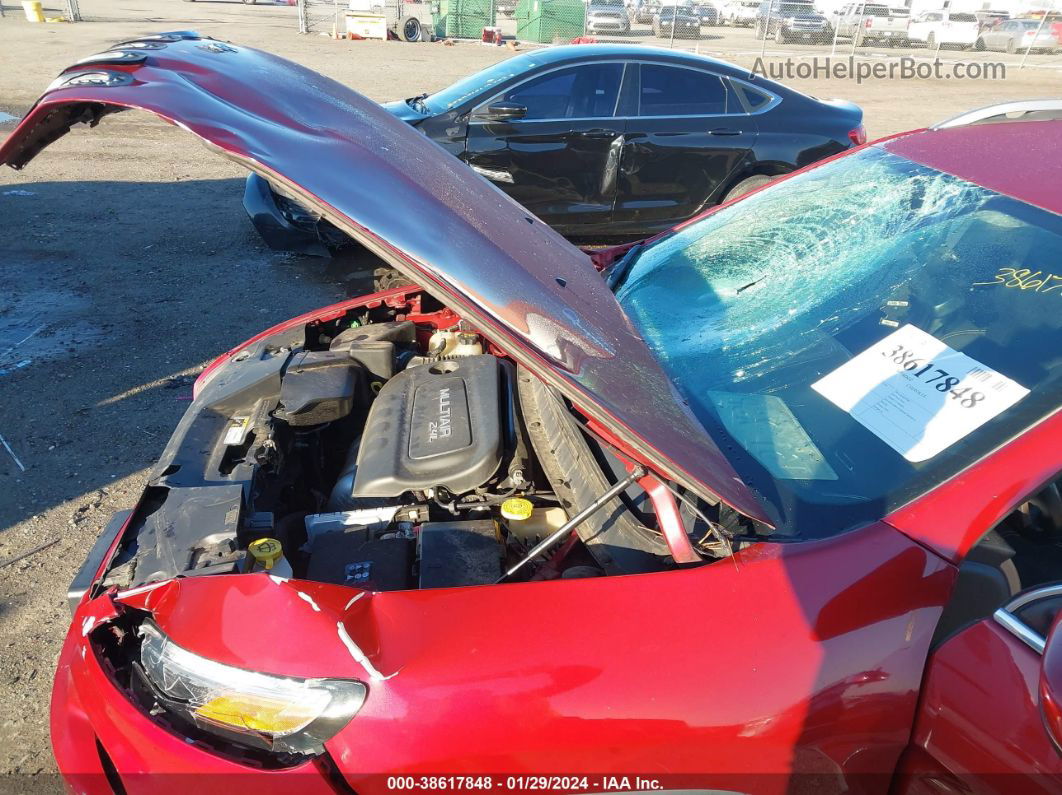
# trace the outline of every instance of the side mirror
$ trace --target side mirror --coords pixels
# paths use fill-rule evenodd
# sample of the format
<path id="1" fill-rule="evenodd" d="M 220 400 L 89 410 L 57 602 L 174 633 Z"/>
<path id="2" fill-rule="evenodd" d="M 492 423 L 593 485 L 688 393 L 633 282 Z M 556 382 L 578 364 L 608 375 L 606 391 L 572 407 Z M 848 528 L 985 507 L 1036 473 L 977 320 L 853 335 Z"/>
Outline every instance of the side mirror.
<path id="1" fill-rule="evenodd" d="M 1062 613 L 1055 621 L 1047 638 L 1042 656 L 1039 683 L 1039 707 L 1044 725 L 1054 745 L 1062 752 Z"/>
<path id="2" fill-rule="evenodd" d="M 526 106 L 511 102 L 503 101 L 499 101 L 487 107 L 484 115 L 488 120 L 495 121 L 506 121 L 524 118 L 527 112 Z"/>

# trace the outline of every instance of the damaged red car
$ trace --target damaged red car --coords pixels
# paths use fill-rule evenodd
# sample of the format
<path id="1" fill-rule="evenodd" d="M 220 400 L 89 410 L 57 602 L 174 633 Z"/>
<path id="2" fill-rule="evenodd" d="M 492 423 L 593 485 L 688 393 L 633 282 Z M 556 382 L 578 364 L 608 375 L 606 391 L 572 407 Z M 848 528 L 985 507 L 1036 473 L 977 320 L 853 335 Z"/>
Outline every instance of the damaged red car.
<path id="1" fill-rule="evenodd" d="M 1060 380 L 1062 121 L 993 110 L 863 147 L 799 172 L 643 244 L 586 255 L 420 134 L 355 92 L 292 63 L 251 49 L 179 32 L 125 43 L 63 71 L 0 149 L 0 161 L 19 169 L 74 126 L 133 108 L 158 114 L 265 179 L 360 242 L 415 284 L 329 306 L 259 334 L 209 365 L 137 504 L 111 521 L 69 591 L 73 618 L 58 664 L 51 707 L 53 751 L 70 788 L 82 792 L 222 790 L 377 793 L 434 789 L 606 791 L 669 788 L 748 792 L 960 792 L 1058 789 L 1062 732 L 1062 537 Z"/>

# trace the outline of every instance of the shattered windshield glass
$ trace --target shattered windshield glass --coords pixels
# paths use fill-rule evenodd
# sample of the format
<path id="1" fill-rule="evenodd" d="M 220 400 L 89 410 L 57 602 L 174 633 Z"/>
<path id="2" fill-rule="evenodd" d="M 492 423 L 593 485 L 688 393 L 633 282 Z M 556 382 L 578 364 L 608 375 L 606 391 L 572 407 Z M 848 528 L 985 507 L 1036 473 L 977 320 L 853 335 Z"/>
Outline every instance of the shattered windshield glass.
<path id="1" fill-rule="evenodd" d="M 617 289 L 617 297 L 699 419 L 731 457 L 738 472 L 774 514 L 781 534 L 821 537 L 876 520 L 977 460 L 1057 407 L 1062 359 L 1062 218 L 878 149 L 871 148 L 804 173 L 719 211 L 642 249 Z"/>

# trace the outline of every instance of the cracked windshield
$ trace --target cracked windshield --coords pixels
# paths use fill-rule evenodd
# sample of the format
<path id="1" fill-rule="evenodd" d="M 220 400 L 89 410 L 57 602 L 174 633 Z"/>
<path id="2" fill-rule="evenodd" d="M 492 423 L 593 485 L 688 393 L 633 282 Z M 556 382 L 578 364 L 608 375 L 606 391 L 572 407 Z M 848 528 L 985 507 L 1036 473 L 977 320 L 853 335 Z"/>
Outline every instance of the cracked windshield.
<path id="1" fill-rule="evenodd" d="M 617 297 L 699 419 L 720 442 L 740 474 L 775 514 L 780 534 L 829 535 L 878 518 L 965 467 L 1053 409 L 1049 391 L 1058 378 L 1062 273 L 1052 273 L 1062 255 L 1062 223 L 1055 215 L 875 148 L 797 176 L 676 232 L 634 255 L 616 289 Z"/>

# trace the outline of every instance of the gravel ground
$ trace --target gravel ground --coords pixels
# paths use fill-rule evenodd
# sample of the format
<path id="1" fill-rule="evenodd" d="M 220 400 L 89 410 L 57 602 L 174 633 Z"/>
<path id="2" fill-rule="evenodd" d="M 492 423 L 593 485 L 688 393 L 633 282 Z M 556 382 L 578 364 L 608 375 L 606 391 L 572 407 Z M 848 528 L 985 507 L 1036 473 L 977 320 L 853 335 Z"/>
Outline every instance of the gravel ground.
<path id="1" fill-rule="evenodd" d="M 210 358 L 266 327 L 308 309 L 366 290 L 366 264 L 275 256 L 259 242 L 241 208 L 242 170 L 212 155 L 177 129 L 141 114 L 123 114 L 106 119 L 98 131 L 75 130 L 44 153 L 23 172 L 0 171 L 0 435 L 11 450 L 0 445 L 0 731 L 0 790 L 50 790 L 58 787 L 48 743 L 46 714 L 54 665 L 68 620 L 65 587 L 111 512 L 133 505 L 150 466 L 186 406 L 195 375 Z M 114 42 L 164 30 L 189 29 L 274 51 L 344 82 L 375 99 L 384 100 L 434 89 L 508 55 L 504 50 L 464 42 L 455 46 L 340 41 L 296 34 L 294 8 L 218 2 L 181 3 L 144 0 L 81 0 L 82 11 L 93 20 L 82 24 L 29 25 L 11 4 L 0 22 L 0 134 L 6 134 L 31 103 L 61 68 Z M 1033 68 L 996 82 L 894 81 L 794 81 L 794 86 L 818 96 L 837 96 L 862 104 L 872 136 L 917 127 L 992 101 L 1057 93 L 1059 72 Z M 717 54 L 750 66 L 752 54 L 720 47 Z"/>

